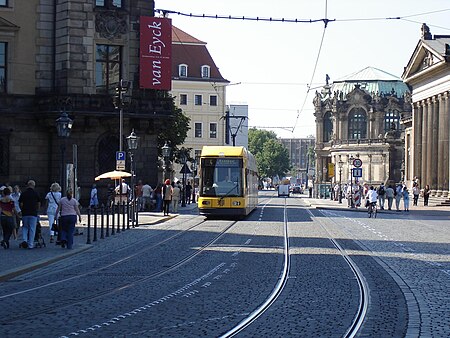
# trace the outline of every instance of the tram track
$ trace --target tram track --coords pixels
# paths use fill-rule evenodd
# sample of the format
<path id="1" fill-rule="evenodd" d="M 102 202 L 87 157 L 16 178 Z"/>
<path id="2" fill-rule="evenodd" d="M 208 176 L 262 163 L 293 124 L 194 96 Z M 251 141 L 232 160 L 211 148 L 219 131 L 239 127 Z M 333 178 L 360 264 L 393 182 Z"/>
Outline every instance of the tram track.
<path id="1" fill-rule="evenodd" d="M 288 213 L 288 208 L 285 197 L 284 202 L 283 218 L 284 248 L 284 260 L 283 269 L 277 283 L 264 302 L 260 305 L 245 318 L 232 328 L 219 337 L 233 337 L 242 332 L 266 312 L 271 306 L 275 304 L 278 298 L 283 292 L 288 281 L 291 263 L 290 254 L 289 228 Z M 323 230 L 327 233 L 328 239 L 339 252 L 353 273 L 357 282 L 359 290 L 359 304 L 351 324 L 344 333 L 343 337 L 348 338 L 352 338 L 357 335 L 363 323 L 367 313 L 369 298 L 369 288 L 362 273 L 356 264 L 345 250 L 329 232 L 321 221 L 317 220 Z M 306 209 L 312 218 L 316 218 L 310 210 Z"/>
<path id="2" fill-rule="evenodd" d="M 197 248 L 190 254 L 180 258 L 168 266 L 164 266 L 164 268 L 147 275 L 139 277 L 131 282 L 123 283 L 107 290 L 96 292 L 95 295 L 90 294 L 82 297 L 77 297 L 76 299 L 70 298 L 65 301 L 59 301 L 57 305 L 33 307 L 33 311 L 26 311 L 19 315 L 9 315 L 6 322 L 0 320 L 0 325 L 10 324 L 16 321 L 31 318 L 29 317 L 45 313 L 50 314 L 64 308 L 80 304 L 86 301 L 94 301 L 125 290 L 144 282 L 161 276 L 174 270 L 186 264 L 206 250 L 216 242 L 231 228 L 238 222 L 233 221 L 228 224 L 212 238 L 201 246 Z M 145 249 L 123 258 L 120 262 L 115 262 L 103 267 L 92 270 L 88 272 L 42 285 L 40 286 L 1 296 L 0 299 L 4 300 L 8 298 L 17 297 L 26 293 L 55 286 L 57 284 L 63 283 L 74 279 L 88 276 L 98 272 L 103 271 L 119 263 L 123 263 L 126 261 L 139 256 L 152 249 L 186 233 L 203 224 L 208 221 L 204 220 L 179 233 L 169 237 Z"/>

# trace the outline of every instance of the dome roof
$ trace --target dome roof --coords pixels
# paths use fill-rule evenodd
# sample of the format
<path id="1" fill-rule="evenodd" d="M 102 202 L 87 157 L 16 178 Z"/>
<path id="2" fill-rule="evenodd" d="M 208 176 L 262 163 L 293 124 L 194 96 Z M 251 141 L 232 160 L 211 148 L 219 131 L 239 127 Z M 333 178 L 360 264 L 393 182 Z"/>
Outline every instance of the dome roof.
<path id="1" fill-rule="evenodd" d="M 331 87 L 331 92 L 342 92 L 345 96 L 355 89 L 355 84 L 359 84 L 361 89 L 366 91 L 370 94 L 379 94 L 383 96 L 394 94 L 398 97 L 402 97 L 405 92 L 409 92 L 409 88 L 402 80 L 402 79 L 389 73 L 373 67 L 367 67 L 361 70 L 334 81 Z"/>

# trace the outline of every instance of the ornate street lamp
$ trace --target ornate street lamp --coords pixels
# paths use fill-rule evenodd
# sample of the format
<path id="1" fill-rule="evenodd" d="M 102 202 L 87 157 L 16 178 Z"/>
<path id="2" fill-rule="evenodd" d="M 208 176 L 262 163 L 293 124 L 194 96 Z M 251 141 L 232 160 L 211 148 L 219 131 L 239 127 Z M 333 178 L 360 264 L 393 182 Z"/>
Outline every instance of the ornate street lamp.
<path id="1" fill-rule="evenodd" d="M 186 150 L 182 149 L 180 153 L 181 157 L 180 159 L 181 161 L 182 167 L 183 181 L 183 185 L 182 202 L 181 207 L 186 207 L 186 176 L 187 166 L 186 161 L 187 163 L 186 154 Z"/>
<path id="2" fill-rule="evenodd" d="M 342 170 L 344 164 L 345 163 L 341 160 L 338 161 L 339 175 L 339 203 L 342 203 L 342 186 L 341 182 Z"/>
<path id="3" fill-rule="evenodd" d="M 163 180 L 167 179 L 166 178 L 167 173 L 169 170 L 169 160 L 171 151 L 171 147 L 167 144 L 167 140 L 162 148 L 162 154 L 164 159 L 163 176 Z"/>
<path id="4" fill-rule="evenodd" d="M 65 110 L 62 111 L 60 117 L 56 121 L 56 127 L 58 136 L 61 140 L 60 148 L 61 150 L 61 168 L 60 177 L 63 197 L 65 195 L 67 186 L 66 182 L 65 172 L 66 174 L 65 167 L 65 147 L 66 149 L 65 141 L 70 135 L 71 130 L 73 125 L 73 120 L 69 118 L 69 117 Z"/>
<path id="5" fill-rule="evenodd" d="M 133 129 L 130 135 L 126 138 L 129 151 L 130 160 L 131 172 L 132 176 L 131 177 L 131 184 L 132 190 L 131 188 L 132 206 L 132 219 L 133 223 L 135 220 L 135 216 L 134 218 L 135 212 L 137 215 L 136 200 L 135 191 L 135 187 L 134 185 L 136 173 L 134 159 L 134 151 L 138 148 L 139 142 L 139 137 L 137 137 Z"/>

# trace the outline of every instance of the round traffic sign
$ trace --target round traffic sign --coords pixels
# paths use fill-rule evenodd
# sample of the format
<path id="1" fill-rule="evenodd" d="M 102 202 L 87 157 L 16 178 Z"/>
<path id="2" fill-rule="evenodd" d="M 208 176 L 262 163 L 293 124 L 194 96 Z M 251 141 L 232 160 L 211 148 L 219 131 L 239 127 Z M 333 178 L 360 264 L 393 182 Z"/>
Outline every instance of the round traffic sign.
<path id="1" fill-rule="evenodd" d="M 357 158 L 353 160 L 353 166 L 358 168 L 362 166 L 362 160 L 358 158 Z"/>

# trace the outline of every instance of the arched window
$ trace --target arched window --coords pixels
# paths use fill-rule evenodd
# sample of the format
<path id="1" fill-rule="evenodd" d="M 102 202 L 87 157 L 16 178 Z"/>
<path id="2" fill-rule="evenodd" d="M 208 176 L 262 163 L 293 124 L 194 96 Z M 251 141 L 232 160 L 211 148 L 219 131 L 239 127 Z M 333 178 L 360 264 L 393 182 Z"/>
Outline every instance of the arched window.
<path id="1" fill-rule="evenodd" d="M 207 65 L 203 65 L 201 68 L 201 77 L 204 78 L 209 78 L 210 76 L 210 67 Z"/>
<path id="2" fill-rule="evenodd" d="M 400 126 L 400 114 L 398 110 L 389 110 L 385 112 L 384 119 L 384 131 L 387 132 L 390 130 L 399 130 Z"/>
<path id="3" fill-rule="evenodd" d="M 348 118 L 348 139 L 363 139 L 367 138 L 367 116 L 365 110 L 361 108 L 353 108 L 350 112 Z"/>
<path id="4" fill-rule="evenodd" d="M 115 159 L 116 153 L 119 149 L 119 142 L 118 137 L 111 135 L 107 135 L 102 138 L 98 144 L 98 164 L 99 174 L 115 170 L 116 164 Z"/>
<path id="5" fill-rule="evenodd" d="M 326 112 L 323 118 L 323 142 L 329 142 L 332 138 L 333 133 L 333 129 L 332 116 L 330 111 Z"/>
<path id="6" fill-rule="evenodd" d="M 179 77 L 187 77 L 188 75 L 188 66 L 185 64 L 181 64 L 178 66 L 179 72 Z"/>

